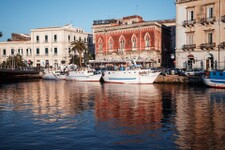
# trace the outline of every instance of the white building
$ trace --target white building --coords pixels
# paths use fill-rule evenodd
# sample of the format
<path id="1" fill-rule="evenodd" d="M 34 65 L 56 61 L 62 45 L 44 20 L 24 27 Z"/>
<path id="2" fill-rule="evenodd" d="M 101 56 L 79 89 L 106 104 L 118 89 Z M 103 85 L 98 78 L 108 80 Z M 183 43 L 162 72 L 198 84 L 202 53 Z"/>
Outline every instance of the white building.
<path id="1" fill-rule="evenodd" d="M 39 66 L 43 67 L 48 66 L 56 67 L 61 65 L 64 62 L 68 64 L 69 63 L 70 55 L 70 45 L 72 41 L 80 39 L 80 38 L 90 46 L 92 45 L 92 35 L 86 32 L 79 28 L 74 28 L 71 24 L 60 27 L 52 27 L 32 29 L 31 32 L 29 40 L 15 40 L 4 42 L 0 42 L 0 62 L 1 64 L 4 60 L 5 62 L 9 55 L 10 56 L 14 55 L 19 54 L 23 57 L 24 61 L 27 62 L 31 61 L 33 62 L 33 66 Z"/>
<path id="2" fill-rule="evenodd" d="M 176 61 L 176 68 L 184 68 L 188 69 L 201 68 L 208 70 L 215 69 L 225 69 L 225 23 L 225 0 L 176 0 Z"/>

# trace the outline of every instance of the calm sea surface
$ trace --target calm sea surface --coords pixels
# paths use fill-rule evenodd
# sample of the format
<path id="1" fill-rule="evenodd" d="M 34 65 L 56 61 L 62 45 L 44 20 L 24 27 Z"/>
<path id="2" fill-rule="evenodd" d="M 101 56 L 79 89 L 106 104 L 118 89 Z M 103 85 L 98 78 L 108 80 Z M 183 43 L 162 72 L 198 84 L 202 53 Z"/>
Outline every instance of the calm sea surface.
<path id="1" fill-rule="evenodd" d="M 146 85 L 105 84 L 97 83 L 86 83 L 70 81 L 41 81 L 26 82 L 0 85 L 0 149 L 36 149 L 40 150 L 47 149 L 89 149 L 93 150 L 130 149 L 212 149 L 225 149 L 225 89 L 220 89 L 204 88 L 179 85 L 164 85 L 160 84 Z"/>

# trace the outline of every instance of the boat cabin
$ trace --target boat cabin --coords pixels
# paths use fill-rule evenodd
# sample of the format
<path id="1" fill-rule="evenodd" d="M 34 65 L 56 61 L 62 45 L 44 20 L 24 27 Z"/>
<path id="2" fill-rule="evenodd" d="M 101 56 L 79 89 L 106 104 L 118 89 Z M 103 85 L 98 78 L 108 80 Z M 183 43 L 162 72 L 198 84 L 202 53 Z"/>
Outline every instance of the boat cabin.
<path id="1" fill-rule="evenodd" d="M 215 79 L 225 79 L 225 72 L 223 71 L 211 71 L 210 74 L 210 78 Z"/>

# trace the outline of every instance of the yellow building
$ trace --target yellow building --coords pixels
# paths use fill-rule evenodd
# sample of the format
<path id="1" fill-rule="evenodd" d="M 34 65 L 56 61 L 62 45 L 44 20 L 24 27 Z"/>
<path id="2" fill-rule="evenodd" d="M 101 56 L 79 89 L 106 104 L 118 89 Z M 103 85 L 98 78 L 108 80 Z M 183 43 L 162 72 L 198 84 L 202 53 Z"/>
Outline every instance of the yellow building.
<path id="1" fill-rule="evenodd" d="M 177 68 L 184 68 L 189 69 L 200 68 L 208 70 L 215 69 L 225 69 L 225 0 L 177 0 L 176 3 L 176 64 Z"/>

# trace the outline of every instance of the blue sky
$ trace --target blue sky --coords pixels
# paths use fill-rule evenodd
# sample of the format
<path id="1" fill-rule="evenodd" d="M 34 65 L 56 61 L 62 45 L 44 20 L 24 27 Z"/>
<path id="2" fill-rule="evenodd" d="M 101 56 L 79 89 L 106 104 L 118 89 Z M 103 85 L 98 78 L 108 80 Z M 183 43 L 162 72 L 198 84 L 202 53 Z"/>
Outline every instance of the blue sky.
<path id="1" fill-rule="evenodd" d="M 138 15 L 142 16 L 144 20 L 148 21 L 152 20 L 165 19 L 174 19 L 176 16 L 175 3 L 174 5 L 175 0 L 0 0 L 0 31 L 4 34 L 0 41 L 6 41 L 11 35 L 11 33 L 26 33 L 30 34 L 30 30 L 41 27 L 60 26 L 71 23 L 76 27 L 79 27 L 83 29 L 87 32 L 92 32 L 92 26 L 93 20 L 110 19 L 121 18 L 127 16 L 134 15 Z"/>

